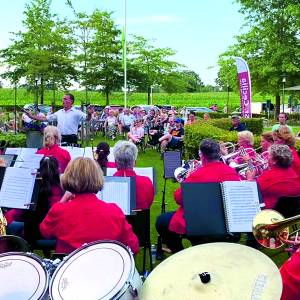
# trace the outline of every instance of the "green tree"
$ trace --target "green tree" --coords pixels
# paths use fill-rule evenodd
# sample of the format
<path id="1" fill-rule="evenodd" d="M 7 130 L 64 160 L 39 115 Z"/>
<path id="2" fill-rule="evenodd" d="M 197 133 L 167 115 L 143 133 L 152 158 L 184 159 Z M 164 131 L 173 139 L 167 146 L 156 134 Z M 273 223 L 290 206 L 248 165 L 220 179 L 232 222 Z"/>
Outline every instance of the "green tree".
<path id="1" fill-rule="evenodd" d="M 279 108 L 282 85 L 282 78 L 284 74 L 287 78 L 288 85 L 293 85 L 299 80 L 300 64 L 300 55 L 299 34 L 300 30 L 299 17 L 299 0 L 268 0 L 264 1 L 250 0 L 236 0 L 241 6 L 241 11 L 246 17 L 246 24 L 247 32 L 237 37 L 237 43 L 233 45 L 224 53 L 220 56 L 219 63 L 220 67 L 219 80 L 223 85 L 230 81 L 230 87 L 237 86 L 231 82 L 236 81 L 236 69 L 232 62 L 232 57 L 237 56 L 243 57 L 248 63 L 250 70 L 253 90 L 258 92 L 273 94 L 276 98 L 277 112 Z"/>
<path id="2" fill-rule="evenodd" d="M 44 97 L 44 88 L 45 84 L 50 83 L 64 88 L 69 85 L 69 80 L 74 77 L 74 69 L 72 63 L 71 55 L 73 43 L 73 40 L 70 34 L 71 32 L 65 21 L 59 20 L 55 14 L 51 14 L 50 9 L 51 0 L 32 0 L 30 4 L 26 4 L 24 14 L 26 19 L 22 22 L 25 30 L 13 34 L 12 43 L 8 48 L 1 50 L 0 55 L 2 62 L 7 68 L 7 71 L 1 76 L 15 82 L 24 77 L 32 88 L 36 83 L 38 78 L 40 90 L 41 103 L 43 103 Z"/>
<path id="3" fill-rule="evenodd" d="M 188 86 L 186 92 L 200 92 L 201 90 L 204 86 L 204 84 L 201 79 L 199 75 L 195 72 L 191 70 L 185 70 L 181 72 L 185 75 L 188 82 Z"/>
<path id="4" fill-rule="evenodd" d="M 180 65 L 174 61 L 169 60 L 169 57 L 172 57 L 175 53 L 172 49 L 168 48 L 157 48 L 152 45 L 150 41 L 140 36 L 133 36 L 133 41 L 129 45 L 129 52 L 131 63 L 137 68 L 143 76 L 145 80 L 143 83 L 147 91 L 148 97 L 148 104 L 150 104 L 151 85 L 152 86 L 163 83 L 164 76 L 168 75 L 173 71 Z"/>

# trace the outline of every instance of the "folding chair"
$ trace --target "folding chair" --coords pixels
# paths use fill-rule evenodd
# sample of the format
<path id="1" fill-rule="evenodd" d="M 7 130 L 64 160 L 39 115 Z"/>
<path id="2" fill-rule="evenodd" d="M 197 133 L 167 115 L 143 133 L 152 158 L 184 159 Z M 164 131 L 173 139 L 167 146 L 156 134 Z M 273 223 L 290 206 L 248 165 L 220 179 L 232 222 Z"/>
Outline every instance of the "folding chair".
<path id="1" fill-rule="evenodd" d="M 139 245 L 144 248 L 143 257 L 143 274 L 145 273 L 146 257 L 146 249 L 148 249 L 150 265 L 150 270 L 154 269 L 153 268 L 153 265 L 151 251 L 150 225 L 150 209 L 146 209 L 144 210 L 136 211 L 136 215 L 127 215 L 126 217 L 127 221 L 131 224 L 134 234 L 135 233 L 139 240 Z"/>

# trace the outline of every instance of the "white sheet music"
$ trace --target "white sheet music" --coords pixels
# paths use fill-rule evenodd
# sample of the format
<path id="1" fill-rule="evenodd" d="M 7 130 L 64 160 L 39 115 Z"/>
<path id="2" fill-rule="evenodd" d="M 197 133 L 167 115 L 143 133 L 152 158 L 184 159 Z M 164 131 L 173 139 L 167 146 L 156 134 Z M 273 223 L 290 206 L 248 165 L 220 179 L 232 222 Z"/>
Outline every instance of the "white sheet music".
<path id="1" fill-rule="evenodd" d="M 111 147 L 110 149 L 110 153 L 107 158 L 108 158 L 108 161 L 111 162 L 115 162 L 115 159 L 113 153 L 114 147 Z"/>
<path id="2" fill-rule="evenodd" d="M 241 181 L 228 181 L 222 183 L 222 190 L 224 198 L 229 232 L 252 232 L 252 224 L 253 220 L 257 213 L 261 210 L 259 200 L 257 186 L 257 182 Z"/>
<path id="3" fill-rule="evenodd" d="M 62 147 L 60 147 L 68 151 L 70 154 L 72 160 L 78 157 L 83 157 L 84 155 L 84 148 L 77 147 L 66 146 Z"/>
<path id="4" fill-rule="evenodd" d="M 19 155 L 21 153 L 22 149 L 23 148 L 6 148 L 5 153 L 6 154 Z"/>
<path id="5" fill-rule="evenodd" d="M 84 157 L 87 157 L 93 160 L 94 160 L 93 149 L 92 147 L 85 147 L 84 150 Z"/>
<path id="6" fill-rule="evenodd" d="M 19 156 L 18 156 L 14 165 L 14 167 L 20 167 L 30 169 L 39 169 L 40 165 L 40 161 L 41 161 L 44 155 L 42 154 L 36 154 L 24 153 L 23 155 L 23 150 Z"/>
<path id="7" fill-rule="evenodd" d="M 119 182 L 111 181 L 113 182 L 105 181 L 104 187 L 103 190 L 98 192 L 97 195 L 98 198 L 108 203 L 114 203 L 118 205 L 122 210 L 125 215 L 129 214 L 131 213 L 130 206 L 130 181 L 123 182 Z"/>
<path id="8" fill-rule="evenodd" d="M 36 153 L 38 149 L 39 148 L 22 148 L 21 151 L 21 153 L 19 154 L 24 155 L 31 155 Z"/>
<path id="9" fill-rule="evenodd" d="M 31 169 L 9 167 L 6 169 L 3 181 L 0 192 L 0 206 L 12 208 L 18 208 L 25 209 L 30 208 L 26 204 L 31 203 L 31 200 L 35 182 L 36 175 L 31 173 Z"/>
<path id="10" fill-rule="evenodd" d="M 153 185 L 154 183 L 154 178 L 153 173 L 154 175 L 153 168 L 151 167 L 146 167 L 144 168 L 138 167 L 134 168 L 133 169 L 137 175 L 144 176 L 148 177 L 151 181 Z M 117 169 L 115 168 L 107 168 L 106 175 L 107 176 L 113 176 L 113 174 L 117 172 Z"/>

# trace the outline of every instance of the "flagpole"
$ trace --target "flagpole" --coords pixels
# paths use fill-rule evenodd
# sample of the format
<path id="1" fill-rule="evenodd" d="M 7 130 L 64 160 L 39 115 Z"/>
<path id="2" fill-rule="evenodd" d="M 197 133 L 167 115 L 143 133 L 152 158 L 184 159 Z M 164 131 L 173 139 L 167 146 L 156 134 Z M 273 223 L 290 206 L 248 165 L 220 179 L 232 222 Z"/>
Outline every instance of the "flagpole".
<path id="1" fill-rule="evenodd" d="M 124 44 L 123 49 L 124 53 L 123 54 L 124 60 L 123 64 L 124 62 L 124 106 L 126 109 L 127 105 L 127 0 L 124 0 Z"/>

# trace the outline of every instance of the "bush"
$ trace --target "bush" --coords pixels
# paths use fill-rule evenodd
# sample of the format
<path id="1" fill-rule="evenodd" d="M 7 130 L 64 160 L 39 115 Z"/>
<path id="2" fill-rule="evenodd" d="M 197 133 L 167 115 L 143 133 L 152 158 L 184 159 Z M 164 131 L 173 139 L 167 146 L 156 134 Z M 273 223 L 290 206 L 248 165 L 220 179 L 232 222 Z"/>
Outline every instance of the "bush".
<path id="1" fill-rule="evenodd" d="M 24 134 L 15 134 L 17 135 L 10 133 L 1 133 L 0 136 L 0 144 L 2 145 L 6 145 L 3 147 L 26 147 L 26 135 Z"/>
<path id="2" fill-rule="evenodd" d="M 214 139 L 220 142 L 231 142 L 236 145 L 237 141 L 237 131 L 228 131 L 229 126 L 226 127 L 226 130 L 215 125 L 215 123 L 221 121 L 222 123 L 220 127 L 224 125 L 225 120 L 230 122 L 230 120 L 224 119 L 218 120 L 211 120 L 207 122 L 203 121 L 199 121 L 192 125 L 186 125 L 185 127 L 184 146 L 185 150 L 184 157 L 185 159 L 189 159 L 198 158 L 199 145 L 202 140 L 206 138 Z M 260 146 L 260 134 L 254 137 L 254 147 L 257 148 Z M 299 143 L 299 150 L 300 148 L 300 141 Z"/>

